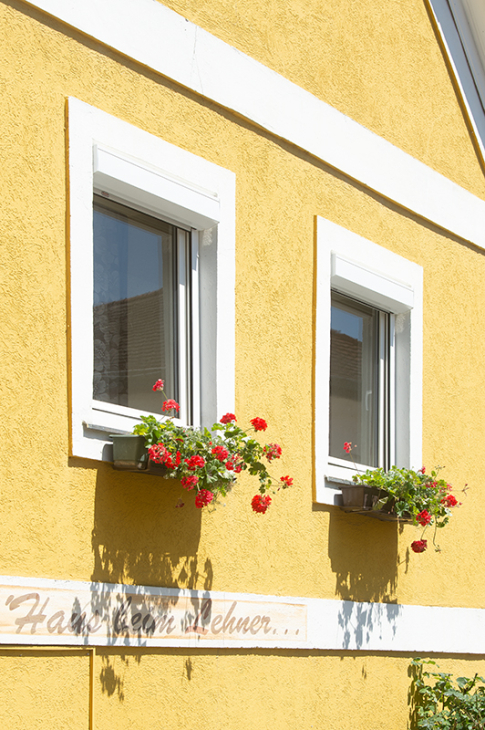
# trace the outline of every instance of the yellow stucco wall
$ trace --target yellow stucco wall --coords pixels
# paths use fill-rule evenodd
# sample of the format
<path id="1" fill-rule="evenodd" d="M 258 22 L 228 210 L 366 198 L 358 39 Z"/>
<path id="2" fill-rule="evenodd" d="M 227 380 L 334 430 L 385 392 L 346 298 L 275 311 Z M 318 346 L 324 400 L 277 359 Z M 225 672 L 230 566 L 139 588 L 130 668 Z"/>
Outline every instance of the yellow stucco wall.
<path id="1" fill-rule="evenodd" d="M 95 662 L 95 690 L 93 696 L 94 728 L 152 727 L 156 730 L 186 730 L 203 726 L 216 730 L 244 730 L 284 728 L 352 730 L 387 730 L 407 727 L 410 714 L 408 695 L 410 686 L 409 657 L 398 654 L 385 659 L 377 654 L 347 652 L 344 657 L 336 653 L 281 651 L 234 651 L 140 650 L 99 649 Z M 14 652 L 0 651 L 0 666 L 4 680 L 0 687 L 0 721 L 5 728 L 44 730 L 87 730 L 89 718 L 89 658 L 66 650 L 33 652 L 27 648 Z M 465 657 L 455 658 L 452 662 L 444 657 L 436 657 L 439 669 L 469 676 L 481 671 L 484 663 Z"/>
<path id="2" fill-rule="evenodd" d="M 89 659 L 84 653 L 74 649 L 59 648 L 54 650 L 42 648 L 31 649 L 27 647 L 17 650 L 0 647 L 0 669 L 3 680 L 0 690 L 0 724 L 2 728 L 42 730 L 46 728 L 50 730 L 88 728 L 90 694 L 89 689 Z"/>
<path id="3" fill-rule="evenodd" d="M 0 353 L 1 441 L 0 574 L 200 588 L 228 591 L 450 606 L 482 607 L 485 594 L 483 520 L 480 516 L 485 428 L 483 287 L 485 260 L 483 252 L 442 232 L 364 190 L 312 158 L 59 24 L 16 0 L 0 4 L 0 86 L 3 102 L 0 129 L 2 220 Z M 295 489 L 281 493 L 265 516 L 256 516 L 248 506 L 255 487 L 244 479 L 225 505 L 212 514 L 173 509 L 182 489 L 152 477 L 114 472 L 110 465 L 68 458 L 68 276 L 66 260 L 66 97 L 73 96 L 232 171 L 237 180 L 236 339 L 236 407 L 240 423 L 260 414 L 271 424 L 265 435 L 283 446 L 282 473 L 295 476 Z M 314 217 L 320 215 L 424 266 L 424 464 L 446 464 L 446 477 L 457 486 L 468 482 L 472 488 L 449 528 L 439 537 L 443 553 L 408 554 L 415 531 L 312 505 L 312 392 Z M 285 15 L 287 3 L 274 3 L 274 24 L 254 1 L 244 3 L 244 27 L 238 26 L 242 4 L 213 1 L 202 11 L 196 3 L 184 4 L 188 17 L 277 70 L 478 195 L 485 198 L 485 182 L 423 3 L 329 3 L 321 14 L 316 3 L 292 3 L 293 23 Z M 406 727 L 409 656 L 367 656 L 348 653 L 269 651 L 162 651 L 121 653 L 100 650 L 97 662 L 97 727 L 211 728 L 393 728 Z M 4 686 L 25 686 L 10 711 L 3 705 L 4 727 L 37 727 L 28 719 L 45 711 L 51 727 L 87 727 L 87 658 L 24 656 L 24 662 L 0 651 Z M 66 722 L 64 705 L 54 705 L 56 677 L 72 699 L 76 723 Z M 470 676 L 480 664 L 477 660 L 443 658 L 443 667 Z M 34 677 L 47 679 L 40 700 L 35 694 Z M 181 3 L 166 3 L 181 12 Z"/>

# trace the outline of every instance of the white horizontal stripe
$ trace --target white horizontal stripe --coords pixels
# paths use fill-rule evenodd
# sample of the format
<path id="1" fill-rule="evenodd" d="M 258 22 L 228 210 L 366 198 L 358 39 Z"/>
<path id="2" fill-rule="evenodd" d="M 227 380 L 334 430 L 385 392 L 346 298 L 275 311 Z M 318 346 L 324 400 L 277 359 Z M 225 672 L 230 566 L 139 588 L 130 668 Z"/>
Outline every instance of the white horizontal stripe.
<path id="1" fill-rule="evenodd" d="M 367 651 L 463 654 L 485 654 L 485 609 L 435 607 L 377 603 L 359 603 L 349 601 L 147 587 L 21 577 L 1 576 L 0 581 L 0 644 L 134 646 L 148 648 L 158 646 L 187 647 L 243 647 L 286 648 L 331 651 Z M 200 619 L 199 626 L 211 626 L 216 612 L 222 610 L 236 620 L 249 613 L 258 627 L 261 623 L 258 619 L 268 619 L 266 637 L 260 629 L 256 637 L 247 629 L 227 633 L 223 639 L 186 629 L 194 622 L 197 614 L 208 600 L 212 605 L 212 614 Z M 141 624 L 140 612 L 152 610 L 154 616 L 161 611 L 173 616 L 172 629 L 163 636 L 148 636 L 141 631 L 135 636 L 111 631 L 118 620 L 120 624 L 132 620 Z M 66 626 L 73 613 L 75 623 L 84 610 L 95 631 L 85 630 L 79 633 Z M 110 622 L 111 632 L 101 628 L 96 612 Z M 125 609 L 120 618 L 119 607 L 124 605 Z"/>
<path id="2" fill-rule="evenodd" d="M 181 17 L 155 0 L 83 0 L 30 0 L 29 4 L 42 10 L 87 35 L 255 123 L 277 136 L 294 144 L 392 201 L 460 237 L 485 248 L 485 202 L 344 115 L 290 81 Z"/>

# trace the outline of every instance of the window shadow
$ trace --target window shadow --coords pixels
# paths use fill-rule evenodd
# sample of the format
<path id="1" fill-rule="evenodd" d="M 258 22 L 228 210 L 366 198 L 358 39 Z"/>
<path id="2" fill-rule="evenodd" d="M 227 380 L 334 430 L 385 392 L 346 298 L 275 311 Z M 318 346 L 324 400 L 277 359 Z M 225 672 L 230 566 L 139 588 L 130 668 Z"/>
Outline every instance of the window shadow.
<path id="1" fill-rule="evenodd" d="M 197 558 L 201 527 L 201 512 L 193 507 L 194 493 L 183 491 L 179 482 L 156 476 L 116 471 L 110 465 L 101 464 L 97 472 L 92 545 L 94 561 L 92 580 L 97 582 L 118 583 L 153 586 L 191 588 L 204 587 L 207 580 L 212 586 L 212 575 L 208 576 L 207 569 L 199 567 Z"/>
<path id="2" fill-rule="evenodd" d="M 92 543 L 94 565 L 91 577 L 94 582 L 128 584 L 172 588 L 210 590 L 213 584 L 212 562 L 208 558 L 200 565 L 198 554 L 201 530 L 201 511 L 194 507 L 194 493 L 184 491 L 179 482 L 155 476 L 116 471 L 108 464 L 100 464 L 97 472 Z M 128 660 L 125 656 L 117 661 L 104 653 L 99 677 L 103 692 L 109 695 L 116 694 L 122 703 L 125 695 L 123 678 Z M 167 600 L 174 605 L 179 599 L 175 596 Z M 137 654 L 136 661 L 141 662 L 142 654 Z"/>
<path id="3" fill-rule="evenodd" d="M 375 602 L 394 603 L 397 584 L 398 558 L 398 530 L 402 529 L 396 523 L 382 522 L 374 518 L 345 513 L 337 508 L 329 508 L 329 555 L 332 569 L 336 577 L 336 594 L 343 600 L 362 602 Z"/>
<path id="4" fill-rule="evenodd" d="M 402 529 L 395 523 L 382 522 L 374 518 L 345 513 L 336 508 L 329 508 L 329 555 L 332 569 L 336 577 L 336 594 L 345 601 L 338 615 L 339 628 L 342 633 L 344 649 L 357 650 L 365 648 L 377 628 L 390 627 L 391 631 L 395 631 L 401 607 L 397 605 L 396 593 L 398 564 L 398 530 Z"/>

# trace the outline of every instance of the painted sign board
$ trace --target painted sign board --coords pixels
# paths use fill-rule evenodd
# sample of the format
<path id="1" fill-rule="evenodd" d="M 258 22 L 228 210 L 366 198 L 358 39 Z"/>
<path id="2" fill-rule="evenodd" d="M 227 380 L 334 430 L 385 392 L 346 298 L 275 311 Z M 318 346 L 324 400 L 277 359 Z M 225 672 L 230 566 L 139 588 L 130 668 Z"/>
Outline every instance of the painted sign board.
<path id="1" fill-rule="evenodd" d="M 282 648 L 342 651 L 431 652 L 485 655 L 485 609 L 474 608 L 408 605 L 392 603 L 369 603 L 305 597 L 288 597 L 112 584 L 0 576 L 0 645 L 89 646 L 167 647 L 230 648 Z"/>
<path id="2" fill-rule="evenodd" d="M 215 593 L 147 587 L 47 580 L 0 578 L 0 642 L 6 643 L 157 646 L 207 644 L 263 645 L 267 644 L 302 645 L 307 641 L 307 607 L 304 603 L 289 599 L 268 599 L 263 596 Z"/>

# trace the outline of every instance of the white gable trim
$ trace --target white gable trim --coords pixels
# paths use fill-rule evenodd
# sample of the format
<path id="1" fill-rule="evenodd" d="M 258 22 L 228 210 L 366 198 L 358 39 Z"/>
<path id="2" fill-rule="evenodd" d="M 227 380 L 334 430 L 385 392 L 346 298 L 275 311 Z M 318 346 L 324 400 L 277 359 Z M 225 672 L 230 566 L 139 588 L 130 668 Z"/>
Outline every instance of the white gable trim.
<path id="1" fill-rule="evenodd" d="M 271 133 L 299 147 L 393 202 L 459 237 L 485 248 L 485 202 L 362 126 L 290 81 L 153 0 L 82 0 L 31 0 L 28 3 L 111 48 L 266 129 Z"/>

